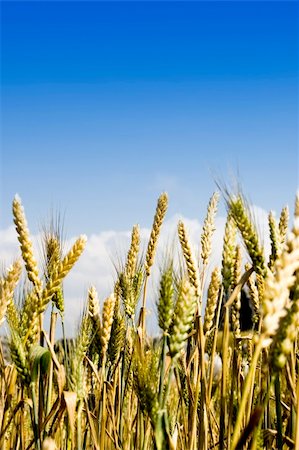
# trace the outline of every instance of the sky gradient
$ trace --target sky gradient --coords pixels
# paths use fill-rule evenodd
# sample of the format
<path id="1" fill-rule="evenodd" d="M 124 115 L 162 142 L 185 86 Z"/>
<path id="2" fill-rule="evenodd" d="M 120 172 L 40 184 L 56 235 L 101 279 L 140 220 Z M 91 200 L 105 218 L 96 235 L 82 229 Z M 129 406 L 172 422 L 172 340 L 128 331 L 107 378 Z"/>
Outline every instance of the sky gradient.
<path id="1" fill-rule="evenodd" d="M 228 181 L 231 174 L 237 176 L 250 200 L 261 208 L 279 211 L 287 202 L 292 208 L 298 180 L 298 2 L 228 2 L 2 2 L 1 71 L 1 109 L 2 135 L 0 199 L 1 203 L 0 230 L 12 224 L 11 201 L 17 191 L 23 200 L 31 230 L 35 233 L 53 208 L 65 214 L 65 227 L 68 235 L 99 232 L 105 230 L 128 230 L 135 223 L 150 227 L 157 197 L 162 191 L 167 190 L 170 196 L 169 217 L 178 212 L 187 217 L 202 220 L 209 197 L 216 188 L 214 178 Z"/>

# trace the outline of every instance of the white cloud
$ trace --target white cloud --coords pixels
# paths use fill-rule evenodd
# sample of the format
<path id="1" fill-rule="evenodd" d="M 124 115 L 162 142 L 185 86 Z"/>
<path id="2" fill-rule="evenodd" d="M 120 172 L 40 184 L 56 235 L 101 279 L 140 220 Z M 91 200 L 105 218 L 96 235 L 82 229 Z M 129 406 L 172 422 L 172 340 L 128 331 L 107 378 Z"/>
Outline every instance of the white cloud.
<path id="1" fill-rule="evenodd" d="M 7 265 L 11 263 L 13 259 L 17 257 L 19 253 L 17 236 L 15 231 L 14 226 L 10 226 L 10 227 L 4 230 L 0 230 L 0 255 L 1 263 Z"/>
<path id="2" fill-rule="evenodd" d="M 88 288 L 93 285 L 97 288 L 101 302 L 113 290 L 113 286 L 116 279 L 116 268 L 120 268 L 125 261 L 126 254 L 130 244 L 131 230 L 120 232 L 111 230 L 89 236 L 85 250 L 81 257 L 65 280 L 64 284 L 65 302 L 65 318 L 67 334 L 73 336 L 85 303 Z M 160 270 L 165 262 L 166 249 L 175 248 L 173 257 L 178 260 L 179 249 L 178 240 L 176 234 L 178 220 L 182 218 L 188 231 L 194 254 L 198 258 L 200 247 L 200 237 L 202 227 L 198 220 L 186 218 L 175 215 L 164 222 L 158 245 L 156 263 L 153 268 L 148 293 L 148 322 L 149 328 L 152 332 L 156 332 L 156 310 L 152 300 L 157 292 Z M 8 266 L 20 253 L 14 227 L 12 226 L 5 230 L 0 230 L 0 261 Z M 217 265 L 221 264 L 222 243 L 225 224 L 225 217 L 216 217 L 216 230 L 213 237 L 212 254 L 209 273 Z M 267 254 L 269 251 L 269 243 L 267 217 L 267 213 L 259 207 L 253 207 L 253 213 L 263 240 Z M 151 229 L 142 228 L 141 233 L 141 245 L 144 254 Z M 40 248 L 40 236 L 33 236 L 34 249 Z M 66 252 L 74 242 L 74 238 L 67 241 L 64 246 Z"/>

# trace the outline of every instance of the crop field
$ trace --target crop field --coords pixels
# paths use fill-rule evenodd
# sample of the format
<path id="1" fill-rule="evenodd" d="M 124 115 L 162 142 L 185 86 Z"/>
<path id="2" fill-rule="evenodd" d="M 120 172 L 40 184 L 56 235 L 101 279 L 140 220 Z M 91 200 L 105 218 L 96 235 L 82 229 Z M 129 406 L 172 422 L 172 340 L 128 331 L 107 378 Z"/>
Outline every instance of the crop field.
<path id="1" fill-rule="evenodd" d="M 43 263 L 38 265 L 21 200 L 17 195 L 13 201 L 13 218 L 20 246 L 20 257 L 2 270 L 0 281 L 0 320 L 2 335 L 6 333 L 7 346 L 3 343 L 0 354 L 0 449 L 26 449 L 173 450 L 299 449 L 299 404 L 298 351 L 299 301 L 299 195 L 290 214 L 287 206 L 283 208 L 278 219 L 271 211 L 268 216 L 271 247 L 270 257 L 266 256 L 249 206 L 242 194 L 232 194 L 224 190 L 221 201 L 225 202 L 227 213 L 220 266 L 211 267 L 212 241 L 219 199 L 219 193 L 213 194 L 209 202 L 199 241 L 201 255 L 195 257 L 184 221 L 178 221 L 177 228 L 180 256 L 178 265 L 169 251 L 162 265 L 155 304 L 160 334 L 154 338 L 146 330 L 148 306 L 149 280 L 152 274 L 159 235 L 168 208 L 168 197 L 165 192 L 159 197 L 145 254 L 140 251 L 140 228 L 136 225 L 132 227 L 131 242 L 118 273 L 113 292 L 105 299 L 90 285 L 76 338 L 58 339 L 56 329 L 70 311 L 65 311 L 63 281 L 84 251 L 86 239 L 82 234 L 66 252 L 58 229 L 51 227 L 43 235 Z M 49 328 L 44 320 L 46 312 L 51 317 Z"/>

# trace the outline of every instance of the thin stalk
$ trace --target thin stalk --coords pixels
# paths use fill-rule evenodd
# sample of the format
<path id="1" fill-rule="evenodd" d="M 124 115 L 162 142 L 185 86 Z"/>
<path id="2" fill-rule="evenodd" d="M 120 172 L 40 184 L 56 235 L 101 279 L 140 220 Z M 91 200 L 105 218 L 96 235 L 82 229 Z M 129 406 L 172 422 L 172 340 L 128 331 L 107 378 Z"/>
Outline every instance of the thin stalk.
<path id="1" fill-rule="evenodd" d="M 53 362 L 51 357 L 51 359 L 49 368 L 48 385 L 47 397 L 46 412 L 46 416 L 48 415 L 51 409 L 52 396 L 53 376 Z M 50 332 L 50 341 L 52 345 L 53 346 L 54 346 L 55 340 L 55 332 L 57 317 L 57 313 L 56 313 L 52 311 L 51 313 Z"/>
<path id="2" fill-rule="evenodd" d="M 234 397 L 236 392 L 238 392 L 238 386 L 237 388 L 239 372 L 238 371 L 238 358 L 239 358 L 237 346 L 236 338 L 234 338 L 234 345 L 233 358 L 231 374 L 231 381 L 230 402 L 229 407 L 228 422 L 227 427 L 228 447 L 229 449 L 232 424 L 233 417 L 234 401 Z"/>
<path id="3" fill-rule="evenodd" d="M 2 427 L 0 435 L 0 446 L 2 443 L 3 438 L 4 440 L 5 434 L 9 428 L 17 413 L 20 408 L 23 409 L 24 405 L 24 403 L 23 402 L 19 402 L 10 415 L 10 416 L 6 422 L 4 427 Z M 9 409 L 6 409 L 6 413 L 8 410 Z M 20 416 L 23 418 L 23 415 Z"/>
<path id="4" fill-rule="evenodd" d="M 254 377 L 253 377 L 251 385 L 250 393 L 248 398 L 247 413 L 247 423 L 249 420 L 251 415 L 252 405 L 253 401 L 254 403 Z M 259 326 L 259 330 L 258 334 L 260 335 L 261 331 L 261 328 L 262 324 L 260 320 Z M 260 379 L 261 377 L 261 370 L 259 373 Z M 260 368 L 262 365 L 263 364 L 260 364 Z M 262 355 L 261 355 L 262 357 L 264 356 Z M 259 385 L 261 385 L 260 383 Z"/>
<path id="5" fill-rule="evenodd" d="M 66 378 L 68 378 L 70 374 L 70 368 L 69 357 L 69 353 L 67 347 L 67 343 L 65 329 L 64 319 L 62 315 L 61 316 L 61 320 L 63 337 L 64 349 L 65 358 L 65 362 Z"/>
<path id="6" fill-rule="evenodd" d="M 35 384 L 37 383 L 32 382 L 31 385 L 31 390 L 33 405 L 33 422 L 32 420 L 34 434 L 35 442 L 37 450 L 41 450 L 41 443 L 39 433 L 39 426 L 38 407 L 38 403 L 35 390 L 36 388 Z"/>
<path id="7" fill-rule="evenodd" d="M 194 396 L 192 403 L 193 403 L 191 413 L 191 426 L 189 442 L 189 446 L 190 450 L 192 450 L 196 448 L 196 426 L 197 420 L 198 402 L 200 390 L 201 382 L 201 369 L 199 365 L 197 365 L 196 370 L 196 386 Z"/>
<path id="8" fill-rule="evenodd" d="M 282 450 L 283 446 L 282 422 L 282 418 L 281 399 L 281 395 L 280 378 L 278 373 L 275 378 L 274 384 L 275 390 L 275 400 L 276 406 L 277 426 L 277 450 Z"/>
<path id="9" fill-rule="evenodd" d="M 292 351 L 291 356 L 291 372 L 292 382 L 294 387 L 293 392 L 293 398 L 291 404 L 291 434 L 290 432 L 291 437 L 295 440 L 296 420 L 296 403 L 297 399 L 296 398 L 298 394 L 296 396 L 296 388 L 295 390 L 296 382 L 296 363 L 297 345 L 297 340 L 295 340 L 293 353 Z"/>
<path id="10" fill-rule="evenodd" d="M 216 320 L 213 343 L 210 361 L 211 361 L 211 367 L 214 367 L 214 359 L 216 352 L 217 343 L 218 331 L 222 302 L 223 292 L 223 288 L 222 286 L 219 300 L 217 313 Z M 214 372 L 210 371 L 208 383 L 207 400 L 208 404 L 210 403 L 211 397 L 212 388 L 213 380 L 213 373 Z"/>
<path id="11" fill-rule="evenodd" d="M 205 337 L 203 331 L 203 326 L 202 321 L 200 316 L 199 319 L 199 330 L 200 352 L 200 360 L 201 364 L 200 371 L 201 375 L 200 379 L 201 387 L 201 406 L 200 425 L 201 427 L 200 432 L 201 440 L 200 438 L 201 444 L 201 448 L 205 450 L 208 448 L 208 437 L 207 433 L 208 429 L 207 420 L 207 409 L 206 411 L 207 400 L 206 396 L 207 392 L 207 386 L 205 368 Z M 210 370 L 214 370 L 213 368 Z"/>
<path id="12" fill-rule="evenodd" d="M 220 318 L 221 309 L 223 293 L 223 286 L 220 293 L 218 306 L 217 313 L 215 328 L 213 343 L 211 355 L 211 366 L 214 367 L 214 359 L 215 357 L 217 344 L 218 330 Z M 208 386 L 207 399 L 208 405 L 209 405 L 211 398 L 213 383 L 213 372 L 211 371 L 210 373 Z"/>
<path id="13" fill-rule="evenodd" d="M 225 314 L 223 335 L 222 352 L 222 370 L 221 389 L 220 412 L 220 431 L 219 438 L 220 444 L 219 449 L 223 450 L 225 445 L 225 430 L 227 430 L 227 383 L 228 361 L 229 334 L 229 308 L 225 306 Z"/>
<path id="14" fill-rule="evenodd" d="M 82 428 L 81 419 L 83 407 L 83 403 L 82 400 L 80 400 L 78 405 L 77 418 L 77 446 L 78 450 L 82 449 Z"/>
<path id="15" fill-rule="evenodd" d="M 163 337 L 162 344 L 161 363 L 160 375 L 159 386 L 159 403 L 160 409 L 164 409 L 163 398 L 164 383 L 165 369 L 166 356 L 167 346 L 167 336 L 164 332 Z"/>
<path id="16" fill-rule="evenodd" d="M 25 410 L 23 401 L 21 406 L 20 423 L 20 435 L 21 447 L 22 449 L 25 448 L 25 431 L 24 414 Z M 22 386 L 21 393 L 21 398 L 23 398 L 24 393 L 23 395 L 24 388 Z"/>
<path id="17" fill-rule="evenodd" d="M 106 423 L 106 376 L 105 372 L 106 358 L 106 354 L 104 354 L 102 364 L 101 379 L 100 388 L 102 393 L 101 400 L 101 414 L 99 414 L 100 424 L 99 422 L 100 434 L 100 450 L 105 450 L 105 445 Z"/>
<path id="18" fill-rule="evenodd" d="M 169 369 L 168 374 L 168 378 L 166 387 L 163 398 L 163 404 L 166 404 L 167 398 L 169 394 L 170 388 L 171 380 L 174 370 L 174 365 L 172 360 Z"/>
<path id="19" fill-rule="evenodd" d="M 146 276 L 145 279 L 144 284 L 143 295 L 142 306 L 140 310 L 139 323 L 139 327 L 140 325 L 142 333 L 142 337 L 143 339 L 145 335 L 145 331 L 146 313 L 146 304 L 147 288 L 148 276 Z"/>
<path id="20" fill-rule="evenodd" d="M 262 347 L 262 340 L 259 340 L 254 352 L 248 374 L 247 375 L 244 386 L 240 404 L 233 433 L 231 445 L 231 450 L 235 450 L 238 442 L 242 424 L 243 418 L 246 411 L 248 397 L 250 393 L 252 380 L 254 379 L 255 373 L 256 368 L 258 360 Z"/>
<path id="21" fill-rule="evenodd" d="M 296 413 L 295 431 L 295 450 L 299 450 L 299 376 L 297 376 L 296 397 L 297 396 L 297 406 L 296 410 L 297 414 Z"/>
<path id="22" fill-rule="evenodd" d="M 125 369 L 125 356 L 128 339 L 129 328 L 127 328 L 126 332 L 125 347 L 123 351 L 122 358 L 122 362 L 120 372 L 120 389 L 119 410 L 118 412 L 119 416 L 119 432 L 120 440 L 122 443 L 123 439 L 123 423 L 124 417 L 122 413 L 124 405 L 126 390 Z M 129 369 L 128 372 L 129 374 Z"/>
<path id="23" fill-rule="evenodd" d="M 253 435 L 251 443 L 250 450 L 256 450 L 257 448 L 257 444 L 259 437 L 260 433 L 262 433 L 261 424 L 262 426 L 262 420 L 263 414 L 260 414 L 260 418 L 257 424 L 253 433 Z M 272 379 L 268 386 L 266 393 L 263 398 L 262 403 L 261 401 L 262 407 L 262 411 L 264 411 L 269 402 L 271 391 L 273 384 L 273 379 Z"/>

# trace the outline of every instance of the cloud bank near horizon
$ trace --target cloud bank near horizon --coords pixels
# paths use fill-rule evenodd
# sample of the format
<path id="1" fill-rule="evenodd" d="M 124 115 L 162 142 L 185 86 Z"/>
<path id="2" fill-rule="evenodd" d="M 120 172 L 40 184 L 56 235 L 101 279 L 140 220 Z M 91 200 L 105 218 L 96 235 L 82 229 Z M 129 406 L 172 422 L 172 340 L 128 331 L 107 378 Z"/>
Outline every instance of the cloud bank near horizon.
<path id="1" fill-rule="evenodd" d="M 96 287 L 101 303 L 112 290 L 117 277 L 117 271 L 123 267 L 128 249 L 130 244 L 131 230 L 119 231 L 110 230 L 88 236 L 86 247 L 81 257 L 64 281 L 65 307 L 65 323 L 67 335 L 72 337 L 75 333 L 86 302 L 88 288 L 92 285 Z M 147 320 L 149 333 L 157 333 L 157 325 L 156 310 L 154 302 L 158 290 L 159 276 L 167 258 L 173 257 L 177 264 L 180 258 L 180 249 L 176 231 L 178 221 L 183 220 L 187 228 L 194 255 L 199 261 L 200 243 L 200 237 L 203 225 L 196 219 L 187 218 L 176 214 L 164 222 L 159 240 L 155 262 L 149 282 L 148 297 L 148 313 Z M 16 232 L 13 225 L 8 228 L 0 231 L 0 259 L 2 268 L 7 268 L 20 253 Z M 226 218 L 220 215 L 216 220 L 215 225 L 216 229 L 213 236 L 211 257 L 208 272 L 209 274 L 214 267 L 221 264 L 221 259 L 223 236 Z M 265 255 L 269 255 L 270 247 L 270 242 L 268 230 L 268 213 L 255 205 L 252 210 L 265 251 Z M 42 237 L 41 234 L 32 237 L 33 242 L 40 268 L 42 269 L 41 247 Z M 141 228 L 141 256 L 145 253 L 150 232 L 150 228 Z M 64 243 L 64 250 L 68 251 L 75 239 L 71 238 Z M 243 253 L 246 258 L 245 248 Z M 58 329 L 57 334 L 61 334 Z"/>

